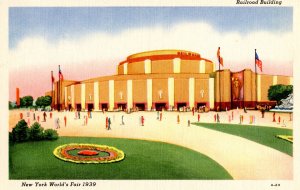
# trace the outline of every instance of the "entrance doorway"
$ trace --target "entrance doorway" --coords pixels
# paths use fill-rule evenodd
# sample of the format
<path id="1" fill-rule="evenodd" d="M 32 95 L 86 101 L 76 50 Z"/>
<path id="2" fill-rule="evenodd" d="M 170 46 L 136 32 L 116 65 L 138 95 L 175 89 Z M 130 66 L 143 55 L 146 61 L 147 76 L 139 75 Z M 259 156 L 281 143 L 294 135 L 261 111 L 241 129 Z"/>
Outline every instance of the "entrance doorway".
<path id="1" fill-rule="evenodd" d="M 187 106 L 187 103 L 181 102 L 182 103 L 177 103 L 177 109 L 181 111 L 182 111 L 183 108 Z"/>
<path id="2" fill-rule="evenodd" d="M 108 110 L 108 104 L 107 103 L 103 103 L 102 105 L 101 103 L 101 109 L 104 110 Z"/>
<path id="3" fill-rule="evenodd" d="M 124 111 L 125 110 L 127 106 L 126 103 L 119 103 L 118 102 L 117 107 L 119 110 L 123 110 Z"/>
<path id="4" fill-rule="evenodd" d="M 135 107 L 140 111 L 145 111 L 145 104 L 141 103 L 137 103 L 136 105 L 135 103 Z"/>
<path id="5" fill-rule="evenodd" d="M 76 104 L 76 107 L 77 111 L 81 111 L 81 108 L 82 110 L 81 104 Z"/>
<path id="6" fill-rule="evenodd" d="M 161 110 L 166 109 L 166 103 L 155 103 L 155 109 L 158 111 L 163 111 Z"/>
<path id="7" fill-rule="evenodd" d="M 92 111 L 94 108 L 94 104 L 88 104 L 88 111 Z"/>

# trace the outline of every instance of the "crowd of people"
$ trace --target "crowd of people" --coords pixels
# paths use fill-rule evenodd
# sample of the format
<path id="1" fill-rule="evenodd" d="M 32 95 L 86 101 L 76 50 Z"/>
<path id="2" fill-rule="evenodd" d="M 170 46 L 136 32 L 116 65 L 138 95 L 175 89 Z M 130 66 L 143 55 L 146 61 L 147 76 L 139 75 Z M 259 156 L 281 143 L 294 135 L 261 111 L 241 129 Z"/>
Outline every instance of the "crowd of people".
<path id="1" fill-rule="evenodd" d="M 29 127 L 32 122 L 45 122 L 49 119 L 54 121 L 54 126 L 57 130 L 61 128 L 61 119 L 63 120 L 63 126 L 66 127 L 68 126 L 68 120 L 71 119 L 78 120 L 82 120 L 82 126 L 88 126 L 90 119 L 98 119 L 92 117 L 94 112 L 90 111 L 85 112 L 83 111 L 74 111 L 74 118 L 70 118 L 69 111 L 60 112 L 61 118 L 57 116 L 53 119 L 53 111 L 48 112 L 44 111 L 45 112 L 36 111 L 30 110 L 32 111 L 25 111 L 26 115 L 26 118 L 24 118 L 23 112 L 20 112 L 20 119 L 25 119 Z M 246 108 L 242 109 L 238 108 L 234 110 L 228 110 L 223 112 L 214 112 L 213 115 L 212 123 L 236 123 L 236 121 L 234 122 L 235 116 L 238 120 L 238 124 L 256 124 L 256 116 L 248 113 Z M 114 114 L 107 114 L 104 110 L 101 114 L 106 115 L 104 125 L 106 130 L 112 130 L 112 122 L 117 123 Z M 201 117 L 207 117 L 206 113 L 201 112 L 197 111 L 199 110 L 191 109 L 192 119 L 193 122 L 201 122 Z M 187 120 L 186 115 L 177 112 L 176 123 L 178 124 L 185 125 L 180 121 L 183 120 L 186 122 L 186 126 L 191 126 L 191 121 L 190 116 Z M 155 117 L 149 118 L 149 115 L 145 116 L 142 111 L 138 118 L 140 126 L 145 126 L 145 122 L 148 120 L 154 119 Z M 272 122 L 275 122 L 285 127 L 286 126 L 285 121 L 279 114 L 277 117 L 274 111 Z M 120 124 L 121 126 L 125 125 L 125 118 L 130 119 L 130 116 L 124 111 L 120 116 Z M 156 111 L 156 116 L 156 120 L 161 121 L 163 120 L 163 115 L 165 111 Z M 264 118 L 265 111 L 261 111 L 261 118 Z M 290 122 L 292 119 L 291 114 L 290 116 Z M 220 115 L 222 113 L 222 118 Z M 39 119 L 42 118 L 42 120 Z"/>

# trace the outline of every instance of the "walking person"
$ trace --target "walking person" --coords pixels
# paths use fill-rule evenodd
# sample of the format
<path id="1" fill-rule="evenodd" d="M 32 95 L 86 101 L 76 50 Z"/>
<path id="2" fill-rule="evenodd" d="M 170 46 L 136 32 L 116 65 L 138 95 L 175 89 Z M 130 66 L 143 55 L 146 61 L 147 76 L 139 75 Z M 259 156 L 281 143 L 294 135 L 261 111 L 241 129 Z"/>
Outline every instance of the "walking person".
<path id="1" fill-rule="evenodd" d="M 220 123 L 220 117 L 218 113 L 217 114 L 217 123 Z"/>
<path id="2" fill-rule="evenodd" d="M 66 128 L 67 122 L 67 118 L 68 117 L 64 116 L 64 124 Z"/>
<path id="3" fill-rule="evenodd" d="M 162 121 L 162 112 L 160 112 L 160 121 Z"/>
<path id="4" fill-rule="evenodd" d="M 58 116 L 55 120 L 55 124 L 57 130 L 58 129 L 60 128 L 60 121 Z"/>
<path id="5" fill-rule="evenodd" d="M 198 122 L 200 122 L 200 114 L 198 112 Z"/>
<path id="6" fill-rule="evenodd" d="M 108 131 L 108 117 L 106 117 L 106 119 L 105 126 Z"/>
<path id="7" fill-rule="evenodd" d="M 275 115 L 275 111 L 273 114 L 273 122 L 276 122 Z"/>
<path id="8" fill-rule="evenodd" d="M 159 115 L 160 115 L 159 111 L 157 111 L 157 120 L 159 120 Z"/>
<path id="9" fill-rule="evenodd" d="M 87 114 L 85 119 L 86 121 L 85 122 L 87 126 L 88 124 L 88 120 L 89 116 L 88 118 Z"/>
<path id="10" fill-rule="evenodd" d="M 188 120 L 188 127 L 190 127 L 190 120 Z"/>
<path id="11" fill-rule="evenodd" d="M 46 119 L 47 115 L 45 111 L 43 114 L 44 123 L 45 121 L 46 123 Z"/>
<path id="12" fill-rule="evenodd" d="M 37 119 L 38 123 L 40 120 L 40 116 L 38 114 Z"/>
<path id="13" fill-rule="evenodd" d="M 50 112 L 50 119 L 52 119 L 52 112 Z"/>
<path id="14" fill-rule="evenodd" d="M 20 120 L 24 119 L 23 118 L 23 113 L 21 111 L 20 116 Z"/>
<path id="15" fill-rule="evenodd" d="M 279 115 L 278 120 L 278 124 L 282 123 L 281 122 L 281 117 Z"/>
<path id="16" fill-rule="evenodd" d="M 124 115 L 122 115 L 121 118 L 121 125 L 125 125 L 124 120 Z"/>
<path id="17" fill-rule="evenodd" d="M 108 130 L 111 130 L 111 120 L 112 119 L 108 118 Z"/>
<path id="18" fill-rule="evenodd" d="M 232 110 L 231 116 L 232 114 L 231 118 L 233 121 L 234 117 L 234 112 Z"/>
<path id="19" fill-rule="evenodd" d="M 145 120 L 143 115 L 142 117 L 141 115 L 141 125 L 144 126 L 144 120 Z"/>
<path id="20" fill-rule="evenodd" d="M 181 123 L 180 122 L 180 117 L 178 113 L 177 118 L 177 124 Z"/>
<path id="21" fill-rule="evenodd" d="M 78 119 L 80 119 L 80 111 L 78 111 Z"/>
<path id="22" fill-rule="evenodd" d="M 216 114 L 214 114 L 214 122 L 216 122 Z"/>
<path id="23" fill-rule="evenodd" d="M 36 119 L 36 116 L 34 111 L 33 116 L 33 121 L 37 120 Z"/>

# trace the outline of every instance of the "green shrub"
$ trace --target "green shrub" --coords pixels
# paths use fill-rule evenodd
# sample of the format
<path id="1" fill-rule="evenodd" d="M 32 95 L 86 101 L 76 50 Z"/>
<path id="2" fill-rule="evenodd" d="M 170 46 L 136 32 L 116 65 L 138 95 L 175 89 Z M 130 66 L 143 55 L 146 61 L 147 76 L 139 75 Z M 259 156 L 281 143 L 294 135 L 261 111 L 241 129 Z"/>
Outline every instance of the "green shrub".
<path id="1" fill-rule="evenodd" d="M 20 120 L 16 125 L 14 129 L 13 127 L 12 134 L 12 139 L 14 142 L 18 142 L 27 141 L 29 138 L 29 129 L 27 125 L 27 124 L 23 118 L 22 120 Z"/>
<path id="2" fill-rule="evenodd" d="M 38 122 L 35 122 L 31 127 L 29 130 L 30 138 L 30 140 L 36 141 L 39 140 L 43 140 L 44 136 L 43 132 L 44 130 Z"/>
<path id="3" fill-rule="evenodd" d="M 58 134 L 56 130 L 50 129 L 48 129 L 44 131 L 44 139 L 47 140 L 54 140 L 58 139 Z"/>

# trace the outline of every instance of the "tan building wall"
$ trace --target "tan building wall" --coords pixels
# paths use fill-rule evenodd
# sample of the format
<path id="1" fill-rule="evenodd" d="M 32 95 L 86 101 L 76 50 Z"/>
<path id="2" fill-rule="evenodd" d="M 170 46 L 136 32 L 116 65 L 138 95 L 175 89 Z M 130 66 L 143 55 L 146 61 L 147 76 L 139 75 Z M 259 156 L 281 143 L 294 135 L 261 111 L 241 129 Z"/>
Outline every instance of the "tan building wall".
<path id="1" fill-rule="evenodd" d="M 147 84 L 146 80 L 134 80 L 132 81 L 133 85 L 132 83 L 133 87 L 132 90 L 133 92 L 132 91 L 133 97 L 133 101 L 134 105 L 136 103 L 147 103 Z"/>
<path id="2" fill-rule="evenodd" d="M 86 104 L 90 104 L 94 102 L 94 84 L 92 83 L 85 83 L 85 92 L 86 90 L 85 95 L 85 102 Z"/>
<path id="3" fill-rule="evenodd" d="M 109 103 L 109 97 L 108 88 L 109 90 L 108 85 L 109 87 L 108 83 L 108 79 L 107 81 L 103 81 L 99 82 L 99 101 L 100 105 L 102 103 Z"/>
<path id="4" fill-rule="evenodd" d="M 269 101 L 268 96 L 268 90 L 271 85 L 273 85 L 273 76 L 271 75 L 261 75 L 261 100 L 262 102 Z"/>
<path id="5" fill-rule="evenodd" d="M 206 61 L 205 64 L 205 73 L 210 73 L 214 72 L 214 64 L 211 62 Z"/>
<path id="6" fill-rule="evenodd" d="M 118 74 L 120 75 L 124 74 L 124 64 L 120 65 L 118 65 Z"/>
<path id="7" fill-rule="evenodd" d="M 75 104 L 81 104 L 81 84 L 77 84 L 75 85 L 74 86 L 74 90 L 75 100 Z"/>
<path id="8" fill-rule="evenodd" d="M 207 79 L 195 79 L 195 102 L 199 102 L 197 103 L 204 102 L 202 103 L 206 102 L 209 102 L 209 80 Z M 202 96 L 203 94 L 203 98 Z M 195 106 L 197 106 L 196 104 Z"/>
<path id="9" fill-rule="evenodd" d="M 140 62 L 129 63 L 127 67 L 128 67 L 128 74 L 140 74 L 145 73 L 144 61 L 140 61 Z"/>
<path id="10" fill-rule="evenodd" d="M 277 84 L 290 85 L 290 77 L 288 76 L 277 76 Z"/>
<path id="11" fill-rule="evenodd" d="M 151 68 L 152 73 L 173 73 L 173 60 L 162 60 L 158 61 L 152 61 Z"/>
<path id="12" fill-rule="evenodd" d="M 114 99 L 115 103 L 126 103 L 127 101 L 127 81 L 125 80 L 121 81 L 114 81 Z"/>
<path id="13" fill-rule="evenodd" d="M 182 78 L 184 79 L 174 79 L 175 84 L 174 85 L 174 94 L 175 108 L 177 105 L 175 104 L 180 103 L 187 103 L 188 105 L 189 99 L 189 79 L 188 79 Z"/>
<path id="14" fill-rule="evenodd" d="M 152 97 L 153 103 L 159 102 L 163 102 L 168 103 L 168 79 L 153 79 L 152 82 Z M 160 97 L 160 92 L 162 92 L 161 96 Z"/>
<path id="15" fill-rule="evenodd" d="M 197 60 L 181 60 L 180 74 L 181 73 L 197 73 L 195 72 L 199 71 L 199 61 Z"/>

